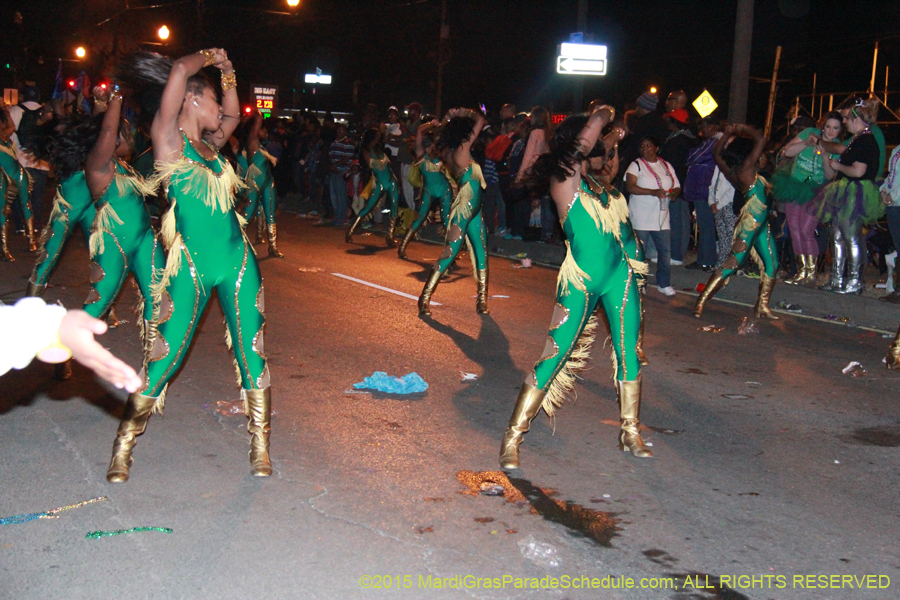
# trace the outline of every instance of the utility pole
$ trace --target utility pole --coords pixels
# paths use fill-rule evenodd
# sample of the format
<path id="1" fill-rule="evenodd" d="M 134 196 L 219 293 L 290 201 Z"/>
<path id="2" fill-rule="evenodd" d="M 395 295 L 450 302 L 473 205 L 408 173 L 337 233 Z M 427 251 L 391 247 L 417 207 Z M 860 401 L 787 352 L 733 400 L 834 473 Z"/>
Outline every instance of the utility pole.
<path id="1" fill-rule="evenodd" d="M 443 0 L 442 5 L 442 12 L 439 43 L 438 50 L 438 71 L 436 87 L 435 113 L 438 119 L 442 118 L 442 99 L 443 73 L 444 65 L 448 62 L 448 58 L 449 49 L 447 45 L 449 40 L 449 26 L 446 21 L 447 15 L 447 0 Z"/>
<path id="2" fill-rule="evenodd" d="M 738 0 L 735 30 L 735 36 L 728 116 L 728 120 L 735 122 L 745 122 L 747 113 L 747 99 L 749 88 L 750 64 L 753 28 L 754 6 L 754 0 Z"/>
<path id="3" fill-rule="evenodd" d="M 584 80 L 584 75 L 577 75 L 576 78 L 573 102 L 573 114 L 581 113 L 583 102 Z M 585 33 L 587 25 L 587 0 L 578 0 L 577 29 L 578 32 Z"/>
<path id="4" fill-rule="evenodd" d="M 768 139 L 771 132 L 775 103 L 777 92 L 778 73 L 782 48 L 781 46 L 778 46 L 776 52 L 775 64 L 771 81 L 768 103 L 768 107 L 764 133 L 764 137 Z"/>
<path id="5" fill-rule="evenodd" d="M 870 83 L 868 90 L 869 93 L 874 93 L 875 89 L 875 80 L 877 63 L 879 43 L 876 40 L 873 59 L 872 72 Z"/>

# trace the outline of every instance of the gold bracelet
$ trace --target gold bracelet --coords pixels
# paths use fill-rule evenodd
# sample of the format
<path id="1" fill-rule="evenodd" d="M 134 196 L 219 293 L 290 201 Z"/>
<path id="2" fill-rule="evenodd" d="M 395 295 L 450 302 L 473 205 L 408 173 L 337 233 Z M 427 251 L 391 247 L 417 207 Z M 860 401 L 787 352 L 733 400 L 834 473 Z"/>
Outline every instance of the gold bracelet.
<path id="1" fill-rule="evenodd" d="M 198 52 L 203 55 L 205 59 L 204 67 L 208 67 L 216 63 L 216 56 L 214 51 L 209 49 L 203 49 Z"/>
<path id="2" fill-rule="evenodd" d="M 95 107 L 104 109 L 106 108 L 108 104 L 108 100 L 103 100 L 95 97 Z"/>
<path id="3" fill-rule="evenodd" d="M 221 81 L 222 91 L 225 92 L 236 88 L 237 84 L 236 79 L 236 73 L 234 72 L 227 74 L 223 71 L 221 74 Z"/>

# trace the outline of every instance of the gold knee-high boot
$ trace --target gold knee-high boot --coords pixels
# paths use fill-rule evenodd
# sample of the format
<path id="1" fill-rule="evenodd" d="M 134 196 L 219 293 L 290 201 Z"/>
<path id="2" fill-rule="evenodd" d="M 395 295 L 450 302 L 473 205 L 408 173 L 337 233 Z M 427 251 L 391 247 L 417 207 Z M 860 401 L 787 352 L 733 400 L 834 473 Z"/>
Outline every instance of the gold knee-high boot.
<path id="1" fill-rule="evenodd" d="M 716 270 L 714 274 L 709 279 L 703 291 L 698 298 L 693 309 L 692 313 L 695 318 L 700 318 L 707 303 L 717 291 L 724 287 L 724 280 L 721 270 Z"/>
<path id="2" fill-rule="evenodd" d="M 132 453 L 137 436 L 141 435 L 145 430 L 153 408 L 158 399 L 135 392 L 130 395 L 127 401 L 122 419 L 119 426 L 113 448 L 112 458 L 107 474 L 107 481 L 111 483 L 122 483 L 128 480 L 132 463 Z"/>
<path id="3" fill-rule="evenodd" d="M 652 453 L 645 445 L 639 433 L 641 394 L 641 376 L 640 373 L 634 381 L 616 381 L 616 388 L 620 406 L 621 426 L 619 437 L 619 449 L 631 452 L 635 457 L 644 458 L 654 457 Z"/>
<path id="4" fill-rule="evenodd" d="M 273 257 L 279 258 L 283 258 L 285 256 L 281 253 L 280 253 L 277 247 L 277 227 L 275 223 L 273 223 L 268 225 L 268 241 L 269 245 L 268 250 L 268 254 Z"/>
<path id="5" fill-rule="evenodd" d="M 888 369 L 900 370 L 900 328 L 898 328 L 898 332 L 889 348 L 886 358 L 886 365 Z"/>
<path id="6" fill-rule="evenodd" d="M 506 469 L 514 469 L 519 467 L 519 446 L 523 439 L 524 434 L 530 430 L 530 423 L 540 410 L 546 392 L 527 383 L 523 383 L 517 401 L 501 444 L 499 459 L 500 467 Z"/>
<path id="7" fill-rule="evenodd" d="M 28 252 L 32 253 L 37 252 L 37 248 L 34 224 L 34 217 L 32 216 L 25 221 L 26 239 L 28 243 Z"/>
<path id="8" fill-rule="evenodd" d="M 806 265 L 806 277 L 802 283 L 802 285 L 809 287 L 815 287 L 817 280 L 817 263 L 818 255 L 803 255 L 803 259 Z"/>
<path id="9" fill-rule="evenodd" d="M 400 217 L 394 218 L 389 217 L 389 223 L 385 238 L 387 247 L 393 248 L 396 244 L 394 240 L 394 233 L 397 221 Z"/>
<path id="10" fill-rule="evenodd" d="M 345 243 L 352 243 L 352 236 L 355 230 L 358 226 L 361 221 L 361 217 L 356 217 L 356 218 L 345 234 Z"/>
<path id="11" fill-rule="evenodd" d="M 488 269 L 476 269 L 477 291 L 476 312 L 480 314 L 489 314 L 489 311 L 487 302 L 488 298 Z"/>
<path id="12" fill-rule="evenodd" d="M 399 246 L 398 250 L 398 254 L 399 258 L 403 259 L 407 259 L 406 249 L 408 245 L 415 233 L 415 232 L 410 225 L 407 231 Z"/>
<path id="13" fill-rule="evenodd" d="M 418 308 L 420 316 L 431 316 L 430 303 L 431 297 L 435 290 L 441 278 L 441 273 L 439 267 L 434 265 L 418 301 Z"/>
<path id="14" fill-rule="evenodd" d="M 30 297 L 34 297 L 43 298 L 46 289 L 46 285 L 35 284 L 29 279 L 27 286 L 26 292 L 26 296 Z"/>
<path id="15" fill-rule="evenodd" d="M 791 285 L 798 285 L 804 282 L 808 276 L 808 263 L 806 255 L 795 255 L 795 261 L 797 265 L 797 271 L 794 277 L 785 279 L 784 283 Z"/>
<path id="16" fill-rule="evenodd" d="M 272 475 L 272 468 L 269 457 L 269 442 L 271 411 L 271 401 L 270 388 L 241 391 L 245 405 L 245 412 L 248 419 L 248 431 L 251 435 L 249 457 L 253 476 L 266 477 Z"/>
<path id="17" fill-rule="evenodd" d="M 8 242 L 10 223 L 8 219 L 7 221 L 0 229 L 0 261 L 9 262 L 14 262 L 15 258 L 10 254 L 8 247 Z M 2 202 L 1 198 L 0 202 Z"/>
<path id="18" fill-rule="evenodd" d="M 776 278 L 767 276 L 765 273 L 761 273 L 758 297 L 757 302 L 754 309 L 754 313 L 757 318 L 767 318 L 773 320 L 779 320 L 780 318 L 772 312 L 769 306 L 772 291 L 776 282 Z"/>
<path id="19" fill-rule="evenodd" d="M 265 220 L 261 213 L 257 214 L 256 221 L 257 228 L 255 244 L 259 244 L 263 243 L 264 239 L 265 225 Z"/>

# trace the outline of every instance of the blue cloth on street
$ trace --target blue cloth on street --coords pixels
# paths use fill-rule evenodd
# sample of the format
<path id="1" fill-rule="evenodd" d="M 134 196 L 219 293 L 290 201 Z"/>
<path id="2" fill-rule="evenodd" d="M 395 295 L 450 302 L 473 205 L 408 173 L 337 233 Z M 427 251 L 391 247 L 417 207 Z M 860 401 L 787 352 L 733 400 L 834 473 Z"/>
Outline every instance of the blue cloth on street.
<path id="1" fill-rule="evenodd" d="M 363 382 L 355 383 L 353 388 L 360 389 L 371 389 L 388 393 L 403 394 L 421 393 L 427 390 L 428 384 L 417 373 L 413 372 L 401 377 L 388 376 L 386 372 L 376 372 L 371 376 L 365 378 Z"/>

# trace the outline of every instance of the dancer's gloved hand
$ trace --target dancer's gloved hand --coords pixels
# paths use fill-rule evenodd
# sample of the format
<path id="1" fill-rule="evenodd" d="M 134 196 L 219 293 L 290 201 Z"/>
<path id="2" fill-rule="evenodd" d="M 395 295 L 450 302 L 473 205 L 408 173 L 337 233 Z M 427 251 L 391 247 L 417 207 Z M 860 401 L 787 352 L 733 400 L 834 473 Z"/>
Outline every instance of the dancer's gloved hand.
<path id="1" fill-rule="evenodd" d="M 94 336 L 107 332 L 107 324 L 90 316 L 82 310 L 69 310 L 60 322 L 59 335 L 61 343 L 71 350 L 73 358 L 118 388 L 124 388 L 130 393 L 138 390 L 142 383 L 134 369 L 113 355 L 95 340 Z"/>

